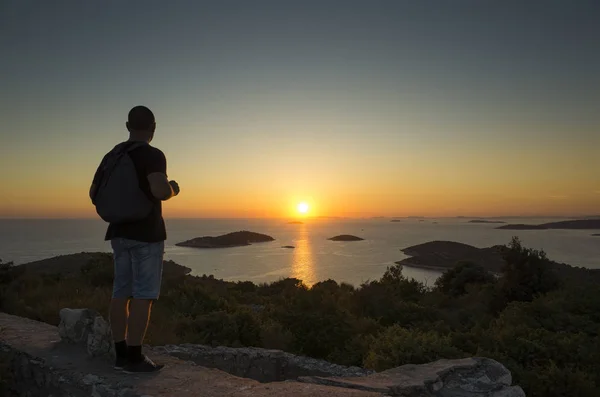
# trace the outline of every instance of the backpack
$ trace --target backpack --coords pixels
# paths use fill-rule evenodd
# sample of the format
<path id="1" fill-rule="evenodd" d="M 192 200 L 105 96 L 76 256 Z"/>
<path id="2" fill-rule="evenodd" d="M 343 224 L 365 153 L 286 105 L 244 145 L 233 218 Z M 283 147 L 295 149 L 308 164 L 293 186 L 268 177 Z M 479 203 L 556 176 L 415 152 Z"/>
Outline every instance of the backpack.
<path id="1" fill-rule="evenodd" d="M 135 142 L 131 144 L 123 143 L 118 145 L 106 155 L 99 167 L 101 172 L 93 203 L 99 216 L 105 221 L 111 223 L 124 223 L 138 221 L 146 218 L 153 209 L 154 204 L 140 187 L 138 177 L 134 163 L 129 154 L 132 150 L 148 144 L 145 142 Z"/>

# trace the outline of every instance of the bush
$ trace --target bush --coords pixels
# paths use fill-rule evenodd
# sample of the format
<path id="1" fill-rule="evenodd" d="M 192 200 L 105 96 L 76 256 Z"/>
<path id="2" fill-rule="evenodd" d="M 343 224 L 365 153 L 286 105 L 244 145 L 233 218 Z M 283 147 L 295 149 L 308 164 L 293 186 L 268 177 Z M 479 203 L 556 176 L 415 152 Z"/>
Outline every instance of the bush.
<path id="1" fill-rule="evenodd" d="M 425 363 L 437 360 L 441 358 L 462 358 L 467 356 L 467 354 L 452 346 L 450 336 L 446 335 L 441 335 L 434 331 L 413 331 L 395 325 L 385 329 L 382 333 L 371 338 L 370 349 L 364 361 L 365 367 L 377 370 L 382 370 L 406 364 L 418 364 Z"/>

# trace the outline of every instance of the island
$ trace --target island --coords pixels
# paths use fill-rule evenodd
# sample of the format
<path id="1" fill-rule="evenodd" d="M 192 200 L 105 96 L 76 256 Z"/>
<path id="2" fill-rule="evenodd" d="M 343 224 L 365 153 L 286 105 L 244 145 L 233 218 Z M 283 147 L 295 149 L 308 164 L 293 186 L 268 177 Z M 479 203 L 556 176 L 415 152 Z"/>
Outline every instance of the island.
<path id="1" fill-rule="evenodd" d="M 62 255 L 50 258 L 40 260 L 16 266 L 19 272 L 26 272 L 30 274 L 44 275 L 61 274 L 66 277 L 78 277 L 91 270 L 95 271 L 100 268 L 102 263 L 107 263 L 112 264 L 113 259 L 112 254 L 100 252 L 82 252 L 80 253 Z M 177 278 L 189 274 L 191 269 L 176 263 L 171 260 L 163 260 L 163 277 L 168 278 Z M 112 275 L 112 268 L 109 267 L 110 271 Z"/>
<path id="2" fill-rule="evenodd" d="M 399 219 L 394 219 L 390 220 L 390 222 L 401 222 L 401 220 Z"/>
<path id="3" fill-rule="evenodd" d="M 473 220 L 468 221 L 468 223 L 485 224 L 503 224 L 507 222 L 502 221 L 495 221 L 479 219 L 475 219 Z"/>
<path id="4" fill-rule="evenodd" d="M 600 229 L 600 219 L 582 219 L 580 220 L 571 220 L 547 223 L 535 225 L 527 224 L 510 224 L 498 227 L 495 229 L 514 230 L 547 230 L 552 229 L 575 230 L 587 230 Z"/>
<path id="5" fill-rule="evenodd" d="M 176 246 L 198 248 L 227 248 L 251 245 L 253 243 L 269 242 L 275 240 L 273 237 L 263 234 L 247 231 L 238 231 L 215 237 L 213 236 L 208 236 L 200 237 L 175 244 Z"/>
<path id="6" fill-rule="evenodd" d="M 590 236 L 595 236 L 600 237 L 600 234 L 593 234 Z"/>
<path id="7" fill-rule="evenodd" d="M 461 243 L 449 241 L 432 241 L 425 243 L 405 248 L 400 251 L 411 257 L 397 262 L 397 264 L 413 267 L 444 271 L 455 266 L 457 262 L 464 261 L 468 261 L 482 266 L 490 272 L 499 273 L 504 262 L 502 255 L 505 246 L 495 246 L 487 248 L 479 248 Z"/>
<path id="8" fill-rule="evenodd" d="M 365 239 L 356 236 L 350 235 L 340 235 L 329 238 L 328 240 L 335 241 L 361 241 Z"/>
<path id="9" fill-rule="evenodd" d="M 289 221 L 288 224 L 303 224 L 303 222 L 299 221 Z"/>
<path id="10" fill-rule="evenodd" d="M 287 245 L 285 246 L 283 246 L 280 248 L 293 249 L 295 248 L 295 246 Z"/>

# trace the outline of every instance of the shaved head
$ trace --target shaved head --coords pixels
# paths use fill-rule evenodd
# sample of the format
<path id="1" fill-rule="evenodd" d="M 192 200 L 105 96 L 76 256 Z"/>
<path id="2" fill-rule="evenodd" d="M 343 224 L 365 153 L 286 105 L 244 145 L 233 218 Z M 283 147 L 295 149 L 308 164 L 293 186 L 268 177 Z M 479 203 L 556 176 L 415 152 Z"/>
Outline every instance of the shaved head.
<path id="1" fill-rule="evenodd" d="M 136 106 L 131 109 L 128 115 L 127 127 L 131 131 L 153 131 L 155 122 L 155 118 L 153 112 L 148 108 L 144 106 Z"/>

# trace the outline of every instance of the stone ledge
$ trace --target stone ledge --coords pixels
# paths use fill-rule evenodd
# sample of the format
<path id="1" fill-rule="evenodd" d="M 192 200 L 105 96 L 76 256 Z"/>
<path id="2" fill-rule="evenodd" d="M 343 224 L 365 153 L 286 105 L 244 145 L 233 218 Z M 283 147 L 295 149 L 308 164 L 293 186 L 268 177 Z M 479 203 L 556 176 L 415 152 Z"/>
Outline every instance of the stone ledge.
<path id="1" fill-rule="evenodd" d="M 56 327 L 27 319 L 0 313 L 0 360 L 10 360 L 12 382 L 11 387 L 15 396 L 38 397 L 159 397 L 175 396 L 182 397 L 250 396 L 254 397 L 290 395 L 297 396 L 326 396 L 337 397 L 345 396 L 358 397 L 381 396 L 380 393 L 354 391 L 328 386 L 295 382 L 260 383 L 256 381 L 237 377 L 218 370 L 205 368 L 150 349 L 147 353 L 166 366 L 159 374 L 133 376 L 114 371 L 109 360 L 101 358 L 91 359 L 81 346 L 67 344 L 61 341 Z"/>
<path id="2" fill-rule="evenodd" d="M 153 349 L 205 367 L 218 369 L 240 377 L 248 378 L 263 382 L 274 382 L 290 380 L 295 380 L 304 376 L 321 376 L 354 377 L 366 376 L 375 372 L 356 367 L 347 367 L 308 357 L 294 355 L 283 351 L 248 347 L 244 348 L 216 347 L 189 344 L 169 345 Z"/>
<path id="3" fill-rule="evenodd" d="M 299 381 L 352 389 L 383 393 L 392 396 L 447 397 L 525 397 L 523 390 L 518 386 L 512 386 L 512 376 L 506 368 L 496 361 L 488 358 L 475 357 L 456 360 L 440 360 L 426 364 L 418 365 L 410 364 L 362 377 L 347 378 L 333 377 L 300 377 Z"/>
<path id="4" fill-rule="evenodd" d="M 146 349 L 148 355 L 167 366 L 159 373 L 134 376 L 112 370 L 111 352 L 106 349 L 107 328 L 101 317 L 85 309 L 64 309 L 61 313 L 61 334 L 65 339 L 61 341 L 57 327 L 18 317 L 0 313 L 0 361 L 9 362 L 14 395 L 30 397 L 69 397 L 90 396 L 94 397 L 239 396 L 279 396 L 289 394 L 295 396 L 341 396 L 466 397 L 526 397 L 519 386 L 513 386 L 510 372 L 498 362 L 485 358 L 468 358 L 460 360 L 442 360 L 422 365 L 406 365 L 378 373 L 366 374 L 361 368 L 347 368 L 317 360 L 292 355 L 284 352 L 249 348 L 235 349 L 222 347 L 216 348 L 195 345 L 169 346 Z M 313 375 L 323 373 L 329 376 L 299 376 L 298 381 L 288 380 L 269 383 L 261 383 L 252 379 L 237 377 L 219 370 L 202 367 L 187 359 L 208 361 L 210 365 L 219 366 L 232 372 L 261 377 L 285 367 L 277 367 L 278 361 L 299 366 L 296 371 L 307 371 Z M 259 365 L 272 366 L 263 370 Z M 293 371 L 286 373 L 292 377 Z"/>

